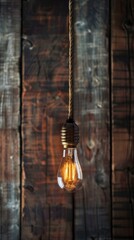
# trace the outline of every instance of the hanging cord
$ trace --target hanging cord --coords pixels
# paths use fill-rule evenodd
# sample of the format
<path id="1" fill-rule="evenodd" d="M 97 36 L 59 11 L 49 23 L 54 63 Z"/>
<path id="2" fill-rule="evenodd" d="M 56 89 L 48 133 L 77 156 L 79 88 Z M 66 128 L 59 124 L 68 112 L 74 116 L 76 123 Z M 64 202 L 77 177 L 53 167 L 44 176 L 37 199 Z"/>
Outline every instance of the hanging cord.
<path id="1" fill-rule="evenodd" d="M 72 148 L 76 147 L 79 142 L 79 128 L 75 122 L 73 118 L 73 100 L 74 90 L 73 85 L 74 81 L 73 80 L 74 76 L 73 71 L 73 39 L 74 41 L 73 32 L 74 34 L 73 29 L 73 0 L 68 0 L 69 2 L 69 95 L 68 114 L 68 118 L 62 128 L 61 133 L 61 139 L 63 147 L 66 148 L 72 147 Z"/>
<path id="2" fill-rule="evenodd" d="M 73 76 L 74 78 L 73 73 L 73 46 L 74 41 L 73 32 L 74 34 L 73 27 L 73 1 L 71 0 L 69 0 L 69 98 L 68 115 L 68 119 L 73 119 L 73 89 L 74 91 L 73 86 Z"/>

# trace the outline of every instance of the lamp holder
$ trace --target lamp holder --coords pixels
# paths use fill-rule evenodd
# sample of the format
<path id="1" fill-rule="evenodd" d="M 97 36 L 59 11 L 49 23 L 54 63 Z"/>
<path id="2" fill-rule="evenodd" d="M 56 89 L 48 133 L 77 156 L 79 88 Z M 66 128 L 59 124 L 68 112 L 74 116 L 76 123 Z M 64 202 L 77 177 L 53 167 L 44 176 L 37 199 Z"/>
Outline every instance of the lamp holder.
<path id="1" fill-rule="evenodd" d="M 79 142 L 79 128 L 75 122 L 74 121 L 74 120 L 70 118 L 71 119 L 67 119 L 65 124 L 63 126 L 61 130 L 61 141 L 64 148 L 75 148 Z"/>

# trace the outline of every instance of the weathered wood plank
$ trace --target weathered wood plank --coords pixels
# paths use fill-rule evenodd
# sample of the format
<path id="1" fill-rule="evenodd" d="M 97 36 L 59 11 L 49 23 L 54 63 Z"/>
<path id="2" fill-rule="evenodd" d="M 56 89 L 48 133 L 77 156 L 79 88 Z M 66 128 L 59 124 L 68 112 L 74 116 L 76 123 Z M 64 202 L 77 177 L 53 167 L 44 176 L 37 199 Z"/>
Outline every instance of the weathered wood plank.
<path id="1" fill-rule="evenodd" d="M 109 185 L 110 174 L 109 129 L 110 129 L 109 122 L 109 84 L 108 61 L 109 54 L 108 49 L 109 6 L 107 1 L 94 1 L 90 0 L 88 1 L 76 1 L 76 40 L 77 44 L 76 48 L 77 56 L 77 64 L 75 88 L 76 97 L 75 98 L 75 115 L 80 127 L 80 135 L 79 154 L 84 173 L 84 183 L 83 192 L 81 191 L 76 194 L 75 200 L 76 210 L 75 208 L 76 217 L 75 222 L 76 240 L 87 239 L 111 239 L 111 227 L 110 204 L 110 183 Z"/>
<path id="2" fill-rule="evenodd" d="M 20 162 L 19 145 L 20 141 L 19 136 L 19 121 L 20 117 L 19 108 L 20 97 L 19 90 L 20 80 L 19 71 L 20 49 L 20 8 L 21 4 L 20 1 L 12 0 L 14 1 L 1 0 L 0 3 L 0 66 L 0 153 L 1 151 L 0 158 L 0 240 L 8 240 L 6 239 L 14 240 L 19 240 L 20 218 Z"/>
<path id="3" fill-rule="evenodd" d="M 23 88 L 22 110 L 23 114 L 23 124 L 22 128 L 23 132 L 23 160 L 24 168 L 23 170 L 24 176 L 23 180 L 24 184 L 23 202 L 22 239 L 33 240 L 42 239 L 46 240 L 53 239 L 57 240 L 64 239 L 72 239 L 72 197 L 66 193 L 62 192 L 57 185 L 57 172 L 62 156 L 62 151 L 60 137 L 60 129 L 63 122 L 66 117 L 67 111 L 67 102 L 68 94 L 66 86 L 68 82 L 68 65 L 67 61 L 68 53 L 68 42 L 67 27 L 68 19 L 67 15 L 68 11 L 68 4 L 60 1 L 30 1 L 24 2 L 23 11 L 24 17 L 23 22 L 24 44 L 24 63 Z"/>
<path id="4" fill-rule="evenodd" d="M 125 1 L 122 0 L 118 1 L 113 1 L 112 4 L 112 60 L 113 70 L 112 74 L 113 96 L 113 161 L 112 165 L 113 173 L 113 179 L 112 177 L 113 185 L 113 239 L 134 239 L 134 208 L 133 203 L 134 197 L 133 193 L 134 179 L 134 113 L 134 73 L 133 69 L 134 63 L 134 20 L 132 14 L 134 14 L 134 1 Z"/>

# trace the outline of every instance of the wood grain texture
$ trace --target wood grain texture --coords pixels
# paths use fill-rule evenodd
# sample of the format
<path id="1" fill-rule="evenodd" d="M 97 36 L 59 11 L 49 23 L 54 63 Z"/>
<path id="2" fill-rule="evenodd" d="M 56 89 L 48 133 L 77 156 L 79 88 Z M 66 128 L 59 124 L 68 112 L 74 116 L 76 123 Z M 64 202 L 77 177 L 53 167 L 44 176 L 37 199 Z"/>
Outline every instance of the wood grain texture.
<path id="1" fill-rule="evenodd" d="M 76 215 L 75 223 L 76 238 L 77 240 L 96 239 L 111 239 L 110 192 L 110 186 L 109 182 L 110 176 L 110 164 L 109 141 L 109 84 L 108 61 L 109 52 L 108 51 L 108 33 L 109 11 L 108 1 L 76 1 L 76 39 L 77 45 L 76 47 L 77 57 L 76 61 L 77 65 L 75 87 L 75 112 L 76 118 L 80 127 L 80 136 L 79 153 L 82 166 L 84 173 L 84 182 L 83 191 L 76 193 L 75 200 L 76 207 L 75 211 Z"/>
<path id="2" fill-rule="evenodd" d="M 110 53 L 109 48 L 109 2 L 105 0 L 75 0 L 75 90 L 75 113 L 75 119 L 80 128 L 79 158 L 81 163 L 84 175 L 83 189 L 73 195 L 68 194 L 59 189 L 56 177 L 58 168 L 62 155 L 62 148 L 60 138 L 60 130 L 67 117 L 68 99 L 68 1 L 40 0 L 23 1 L 22 27 L 23 33 L 23 49 L 22 108 L 22 156 L 20 156 L 20 135 L 19 131 L 20 105 L 20 82 L 19 69 L 20 47 L 20 22 L 21 15 L 20 11 L 21 1 L 0 0 L 0 60 L 0 148 L 1 152 L 0 159 L 0 240 L 20 240 L 20 200 L 22 201 L 22 213 L 21 240 L 121 240 L 134 239 L 134 122 L 134 73 L 133 69 L 134 63 L 134 0 L 127 0 L 111 1 L 111 23 L 112 37 L 111 41 L 112 57 L 112 121 L 113 125 L 109 126 L 110 118 L 109 113 L 111 104 L 109 95 L 110 83 L 108 70 Z M 21 158 L 23 162 L 22 183 L 22 199 L 20 199 L 20 163 Z M 110 199 L 110 186 L 111 166 L 112 170 L 112 199 Z M 112 144 L 110 147 L 110 131 L 112 127 Z M 109 151 L 112 146 L 112 156 Z M 110 163 L 110 156 L 112 160 L 112 167 Z"/>
<path id="3" fill-rule="evenodd" d="M 19 147 L 20 143 L 19 134 L 19 105 L 20 99 L 19 88 L 20 80 L 19 71 L 20 49 L 20 1 L 12 0 L 14 1 L 1 0 L 0 3 L 0 65 L 0 153 L 1 151 L 0 158 L 0 240 L 8 240 L 6 239 L 14 240 L 19 240 L 20 218 L 20 160 Z"/>
<path id="4" fill-rule="evenodd" d="M 113 96 L 113 162 L 112 170 L 113 168 L 113 179 L 112 177 L 113 185 L 113 238 L 122 240 L 127 239 L 134 239 L 134 207 L 133 203 L 134 199 L 134 133 L 134 70 L 133 72 L 134 64 L 134 1 L 113 1 L 112 8 L 112 58 L 113 70 L 112 74 Z"/>
<path id="5" fill-rule="evenodd" d="M 23 135 L 23 151 L 24 175 L 23 182 L 24 188 L 23 199 L 22 240 L 46 240 L 53 239 L 58 240 L 63 239 L 67 240 L 72 238 L 72 196 L 60 190 L 57 184 L 57 171 L 62 155 L 62 150 L 60 138 L 60 130 L 67 113 L 67 101 L 68 67 L 67 59 L 68 53 L 68 38 L 67 31 L 68 19 L 67 15 L 68 11 L 68 4 L 60 1 L 33 1 L 24 2 L 23 11 L 24 17 L 23 21 L 24 45 L 24 63 L 23 88 L 23 97 L 22 101 L 23 119 L 22 125 Z"/>
<path id="6" fill-rule="evenodd" d="M 105 0 L 100 3 L 97 1 L 76 1 L 75 6 L 76 20 L 75 24 L 76 30 L 76 39 L 77 43 L 76 52 L 77 59 L 76 70 L 77 74 L 75 84 L 75 113 L 76 119 L 80 126 L 81 139 L 79 147 L 80 159 L 83 168 L 85 180 L 83 190 L 75 194 L 74 202 L 72 196 L 64 192 L 58 188 L 56 178 L 58 166 L 61 160 L 62 152 L 60 137 L 60 129 L 67 117 L 68 93 L 68 2 L 62 1 L 36 1 L 32 0 L 24 3 L 24 7 L 23 11 L 24 17 L 23 21 L 24 43 L 24 63 L 23 88 L 23 141 L 24 187 L 23 200 L 22 239 L 33 240 L 46 240 L 53 239 L 57 240 L 64 239 L 68 240 L 75 239 L 79 240 L 90 239 L 110 239 L 110 221 L 109 170 L 110 166 L 109 161 L 109 140 L 108 133 L 109 129 L 108 122 L 108 98 L 109 85 L 108 76 L 108 55 L 106 30 L 107 28 L 106 20 L 108 20 L 108 5 Z M 92 13 L 89 18 L 88 12 Z"/>

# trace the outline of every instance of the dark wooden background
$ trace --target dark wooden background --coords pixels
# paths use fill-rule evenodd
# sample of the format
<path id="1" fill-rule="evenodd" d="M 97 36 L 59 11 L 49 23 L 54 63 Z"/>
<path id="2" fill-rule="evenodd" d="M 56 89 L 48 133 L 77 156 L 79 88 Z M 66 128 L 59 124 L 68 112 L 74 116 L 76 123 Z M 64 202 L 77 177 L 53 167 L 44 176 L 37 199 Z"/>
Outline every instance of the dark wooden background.
<path id="1" fill-rule="evenodd" d="M 69 194 L 58 188 L 57 181 L 57 172 L 62 156 L 62 148 L 60 138 L 60 130 L 67 117 L 68 107 L 68 1 L 55 0 L 26 0 L 22 1 L 14 0 L 0 0 L 0 124 L 0 147 L 1 151 L 0 160 L 0 240 L 113 240 L 125 240 L 134 239 L 134 0 L 101 0 L 75 0 L 75 20 L 74 24 L 75 30 L 75 82 L 74 91 L 75 95 L 74 104 L 74 115 L 80 129 L 79 157 L 84 176 L 83 189 L 73 194 Z"/>
<path id="2" fill-rule="evenodd" d="M 112 131 L 112 150 L 113 148 L 112 157 L 112 193 L 113 191 L 112 200 L 112 204 L 113 236 L 114 239 L 134 239 L 134 1 L 113 1 L 112 9 L 112 40 L 111 44 L 112 48 L 112 115 L 113 126 Z"/>

